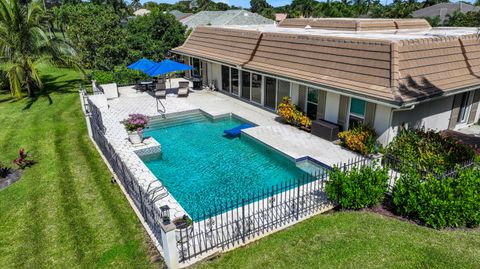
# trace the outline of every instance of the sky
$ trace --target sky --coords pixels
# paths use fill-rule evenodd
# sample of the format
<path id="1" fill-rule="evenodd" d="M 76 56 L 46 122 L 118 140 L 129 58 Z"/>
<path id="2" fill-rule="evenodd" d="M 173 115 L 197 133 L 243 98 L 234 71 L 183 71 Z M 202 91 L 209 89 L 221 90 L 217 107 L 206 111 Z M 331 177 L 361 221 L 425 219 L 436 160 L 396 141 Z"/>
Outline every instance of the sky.
<path id="1" fill-rule="evenodd" d="M 214 2 L 224 2 L 229 4 L 230 5 L 241 6 L 239 7 L 249 8 L 250 6 L 250 0 L 220 0 Z M 268 3 L 273 6 L 283 6 L 291 3 L 292 0 L 267 0 Z M 159 3 L 168 3 L 172 4 L 177 2 L 180 0 L 141 0 L 142 3 L 146 2 L 151 1 Z M 394 0 L 381 0 L 382 3 L 390 3 Z M 454 0 L 452 1 L 449 2 L 458 2 Z M 473 2 L 468 0 L 465 2 Z"/>

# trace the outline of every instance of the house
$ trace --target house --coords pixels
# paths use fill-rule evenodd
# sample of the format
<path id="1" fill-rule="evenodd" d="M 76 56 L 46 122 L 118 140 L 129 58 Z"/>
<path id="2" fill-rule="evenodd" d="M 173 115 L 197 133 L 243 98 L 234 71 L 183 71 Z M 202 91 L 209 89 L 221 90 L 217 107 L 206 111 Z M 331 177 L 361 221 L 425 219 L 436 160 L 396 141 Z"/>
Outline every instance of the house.
<path id="1" fill-rule="evenodd" d="M 226 11 L 202 11 L 181 19 L 180 20 L 181 23 L 192 29 L 198 26 L 217 26 L 240 25 L 261 25 L 268 24 L 273 25 L 274 21 L 270 19 L 264 17 L 256 13 L 252 13 L 248 11 L 244 10 L 228 10 Z"/>
<path id="2" fill-rule="evenodd" d="M 173 10 L 169 12 L 168 13 L 172 15 L 177 19 L 175 20 L 179 20 L 179 21 L 193 14 L 191 13 L 185 13 L 178 10 Z"/>
<path id="3" fill-rule="evenodd" d="M 133 12 L 134 16 L 143 16 L 149 14 L 151 11 L 147 9 L 142 8 L 140 9 L 139 9 Z"/>
<path id="4" fill-rule="evenodd" d="M 276 22 L 280 22 L 286 19 L 288 15 L 287 13 L 276 13 L 275 16 L 275 20 Z"/>
<path id="5" fill-rule="evenodd" d="M 287 96 L 313 120 L 324 120 L 339 125 L 345 130 L 361 121 L 375 128 L 381 143 L 388 144 L 401 128 L 410 127 L 440 130 L 461 128 L 478 122 L 480 111 L 478 105 L 480 98 L 480 45 L 476 28 L 431 28 L 425 19 L 286 19 L 278 25 L 219 27 L 197 27 L 182 46 L 175 48 L 172 52 L 184 56 L 184 61 L 193 65 L 195 71 L 202 76 L 204 82 L 215 83 L 217 88 L 224 93 L 274 112 L 283 97 Z"/>
<path id="6" fill-rule="evenodd" d="M 415 18 L 431 18 L 440 17 L 440 24 L 443 25 L 448 19 L 448 17 L 453 15 L 457 11 L 464 13 L 471 11 L 477 12 L 480 11 L 480 7 L 475 6 L 465 3 L 460 2 L 458 3 L 441 3 L 421 9 L 414 11 L 412 15 Z"/>

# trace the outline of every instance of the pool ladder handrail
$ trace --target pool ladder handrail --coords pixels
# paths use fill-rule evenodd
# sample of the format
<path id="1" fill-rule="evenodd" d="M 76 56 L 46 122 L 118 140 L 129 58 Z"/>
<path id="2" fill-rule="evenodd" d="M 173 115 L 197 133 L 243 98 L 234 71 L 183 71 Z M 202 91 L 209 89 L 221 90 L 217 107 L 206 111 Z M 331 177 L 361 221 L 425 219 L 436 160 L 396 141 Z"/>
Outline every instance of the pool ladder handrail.
<path id="1" fill-rule="evenodd" d="M 165 106 L 164 106 L 159 97 L 157 97 L 156 100 L 156 104 L 157 112 L 159 112 L 160 113 L 162 118 L 166 118 L 165 116 L 166 110 Z M 162 111 L 160 108 L 160 106 L 162 107 L 163 109 Z M 160 105 L 159 107 L 159 103 Z"/>

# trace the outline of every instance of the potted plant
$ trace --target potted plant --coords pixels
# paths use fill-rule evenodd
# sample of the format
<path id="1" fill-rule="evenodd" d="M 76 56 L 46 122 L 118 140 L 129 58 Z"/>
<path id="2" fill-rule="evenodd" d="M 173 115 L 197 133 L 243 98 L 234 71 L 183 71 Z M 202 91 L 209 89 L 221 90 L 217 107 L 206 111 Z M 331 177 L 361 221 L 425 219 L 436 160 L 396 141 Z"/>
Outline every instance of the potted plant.
<path id="1" fill-rule="evenodd" d="M 143 130 L 148 127 L 147 126 L 149 121 L 148 117 L 142 114 L 130 114 L 128 118 L 121 122 L 124 124 L 124 125 L 128 133 L 129 139 L 132 144 L 138 144 L 143 142 Z"/>
<path id="2" fill-rule="evenodd" d="M 185 243 L 189 240 L 188 239 L 192 237 L 193 233 L 193 222 L 191 218 L 186 215 L 182 216 L 184 217 L 177 218 L 173 220 L 173 222 L 176 227 L 176 238 L 177 242 Z"/>

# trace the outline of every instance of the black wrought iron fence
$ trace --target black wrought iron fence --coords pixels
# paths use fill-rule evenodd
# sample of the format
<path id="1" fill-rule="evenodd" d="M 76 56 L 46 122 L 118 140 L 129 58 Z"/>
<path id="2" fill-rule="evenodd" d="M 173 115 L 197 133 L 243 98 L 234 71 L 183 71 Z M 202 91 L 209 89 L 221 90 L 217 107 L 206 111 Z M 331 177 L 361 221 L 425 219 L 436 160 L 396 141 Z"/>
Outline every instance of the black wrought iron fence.
<path id="1" fill-rule="evenodd" d="M 177 232 L 177 238 L 180 262 L 186 261 L 218 249 L 225 250 L 286 226 L 318 212 L 330 205 L 323 190 L 328 176 L 328 170 L 322 170 L 315 173 L 306 175 L 302 178 L 284 182 L 238 199 L 232 199 L 223 203 L 216 204 L 194 217 L 195 222 L 187 229 L 182 229 Z"/>
<path id="2" fill-rule="evenodd" d="M 110 166 L 133 202 L 159 243 L 162 244 L 161 229 L 160 225 L 162 221 L 160 212 L 154 201 L 154 193 L 148 189 L 146 190 L 139 185 L 137 180 L 110 143 L 105 136 L 105 127 L 102 122 L 100 112 L 96 106 L 89 101 L 88 105 L 89 105 L 88 109 L 91 113 L 89 120 L 92 131 L 92 137 L 107 160 Z"/>

